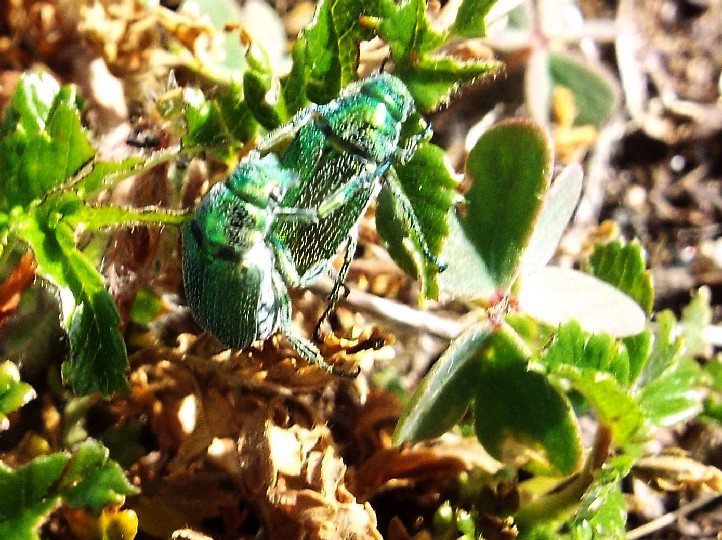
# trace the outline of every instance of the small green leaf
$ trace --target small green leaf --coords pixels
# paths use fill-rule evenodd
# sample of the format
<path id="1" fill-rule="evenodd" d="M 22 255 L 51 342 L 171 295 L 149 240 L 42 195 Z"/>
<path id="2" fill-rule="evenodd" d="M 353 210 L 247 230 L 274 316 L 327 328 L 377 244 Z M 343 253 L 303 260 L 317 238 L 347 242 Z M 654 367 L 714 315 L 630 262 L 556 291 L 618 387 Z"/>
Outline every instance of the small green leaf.
<path id="1" fill-rule="evenodd" d="M 261 125 L 271 131 L 287 121 L 288 117 L 279 82 L 274 76 L 266 54 L 258 45 L 251 44 L 247 53 L 247 58 L 249 69 L 243 73 L 243 89 L 246 102 L 250 110 Z"/>
<path id="2" fill-rule="evenodd" d="M 480 376 L 484 353 L 490 337 L 490 329 L 488 324 L 480 323 L 470 327 L 454 340 L 417 387 L 402 414 L 393 436 L 394 444 L 408 441 L 412 442 L 442 435 L 456 424 L 465 413 L 473 397 Z"/>
<path id="3" fill-rule="evenodd" d="M 517 299 L 519 308 L 535 318 L 548 324 L 555 325 L 562 324 L 572 319 L 577 320 L 584 330 L 590 333 L 604 332 L 616 337 L 635 335 L 644 330 L 646 322 L 645 314 L 636 302 L 616 288 L 593 276 L 572 269 L 553 267 L 546 267 L 521 277 Z"/>
<path id="4" fill-rule="evenodd" d="M 62 364 L 62 379 L 71 384 L 75 393 L 83 395 L 98 391 L 105 396 L 111 396 L 116 393 L 127 393 L 129 389 L 126 373 L 128 362 L 124 342 L 118 328 L 120 320 L 117 309 L 108 292 L 104 289 L 98 290 L 89 298 L 78 303 L 73 312 L 68 329 L 70 345 L 70 358 Z"/>
<path id="5" fill-rule="evenodd" d="M 545 203 L 526 250 L 523 257 L 521 274 L 528 273 L 545 266 L 553 256 L 565 229 L 575 209 L 581 193 L 583 178 L 582 166 L 574 164 L 564 168 L 554 180 L 547 195 Z"/>
<path id="6" fill-rule="evenodd" d="M 132 307 L 130 314 L 130 319 L 141 324 L 149 324 L 155 320 L 162 313 L 166 310 L 163 300 L 148 287 L 144 287 L 139 290 Z"/>
<path id="7" fill-rule="evenodd" d="M 0 538 L 39 540 L 37 529 L 50 512 L 55 508 L 60 500 L 51 488 L 61 475 L 66 464 L 70 458 L 69 453 L 59 453 L 35 458 L 29 463 L 14 470 L 0 462 Z"/>
<path id="8" fill-rule="evenodd" d="M 557 366 L 567 364 L 581 368 L 607 372 L 614 376 L 619 384 L 626 388 L 629 378 L 629 356 L 625 347 L 618 341 L 606 334 L 585 335 L 577 321 L 571 321 L 560 327 L 554 341 L 547 349 L 541 361 L 552 369 Z"/>
<path id="9" fill-rule="evenodd" d="M 593 483 L 588 488 L 581 501 L 580 507 L 571 526 L 571 536 L 572 540 L 613 539 L 625 539 L 627 507 L 621 488 L 621 482 L 629 472 L 633 463 L 631 459 L 623 455 L 612 460 L 596 473 L 596 477 Z"/>
<path id="10" fill-rule="evenodd" d="M 60 290 L 63 312 L 63 323 L 69 335 L 70 347 L 70 358 L 62 365 L 63 378 L 72 385 L 75 392 L 83 394 L 99 391 L 106 396 L 119 392 L 126 392 L 129 388 L 125 373 L 128 363 L 124 342 L 118 327 L 119 317 L 117 310 L 104 286 L 103 279 L 92 263 L 75 246 L 73 232 L 64 222 L 53 227 L 40 208 L 31 216 L 25 216 L 23 223 L 24 239 L 30 244 L 38 264 L 37 273 L 55 283 Z"/>
<path id="11" fill-rule="evenodd" d="M 611 429 L 615 444 L 624 445 L 632 441 L 635 436 L 640 433 L 643 423 L 642 411 L 636 401 L 619 384 L 611 374 L 591 369 L 586 369 L 568 365 L 558 365 L 549 371 L 552 375 L 569 381 L 573 388 L 582 394 L 594 409 L 599 422 Z"/>
<path id="12" fill-rule="evenodd" d="M 228 143 L 228 136 L 218 105 L 212 101 L 207 100 L 199 90 L 186 89 L 184 95 L 186 106 L 185 112 L 187 133 L 183 140 L 185 146 L 213 146 Z"/>
<path id="13" fill-rule="evenodd" d="M 258 122 L 251 112 L 249 107 L 244 98 L 242 84 L 234 80 L 225 91 L 219 93 L 215 98 L 215 103 L 220 113 L 224 125 L 230 135 L 230 139 L 246 143 L 251 141 L 256 135 L 259 129 Z"/>
<path id="14" fill-rule="evenodd" d="M 642 389 L 638 396 L 638 401 L 649 424 L 655 427 L 669 427 L 689 420 L 699 414 L 703 407 L 704 394 L 703 389 L 703 373 L 698 363 L 690 358 L 681 358 L 678 362 L 651 381 Z"/>
<path id="15" fill-rule="evenodd" d="M 56 96 L 60 90 L 58 82 L 49 73 L 42 72 L 26 72 L 19 80 L 9 106 L 5 111 L 0 137 L 4 137 L 19 126 L 26 136 L 38 135 L 45 128 L 45 124 Z"/>
<path id="16" fill-rule="evenodd" d="M 34 122 L 39 129 L 31 132 L 24 132 L 25 127 L 19 124 L 0 141 L 0 166 L 4 172 L 0 185 L 4 205 L 28 207 L 31 202 L 40 198 L 68 178 L 95 154 L 81 125 L 77 94 L 72 87 L 64 87 L 56 92 L 46 118 L 36 118 Z M 48 83 L 47 79 L 33 79 L 37 85 L 48 84 L 57 90 L 56 84 Z M 23 114 L 28 114 L 32 111 L 41 112 L 33 107 L 28 107 Z M 21 114 L 16 120 L 32 122 Z M 35 88 L 39 92 L 46 93 L 49 88 Z"/>
<path id="17" fill-rule="evenodd" d="M 591 274 L 617 288 L 631 297 L 640 305 L 647 315 L 651 314 L 654 296 L 651 274 L 646 268 L 646 263 L 644 253 L 640 244 L 636 242 L 624 244 L 618 240 L 604 245 L 597 245 L 589 261 Z"/>
<path id="18" fill-rule="evenodd" d="M 654 335 L 652 348 L 647 361 L 637 382 L 637 387 L 643 387 L 651 381 L 655 380 L 662 375 L 662 373 L 672 366 L 679 360 L 683 347 L 683 342 L 677 330 L 677 325 L 676 320 L 671 311 L 666 310 L 657 314 L 656 319 L 656 327 Z"/>
<path id="19" fill-rule="evenodd" d="M 192 215 L 186 211 L 178 211 L 150 206 L 139 208 L 111 206 L 84 206 L 66 216 L 66 222 L 73 227 L 83 224 L 87 229 L 94 230 L 115 226 L 132 226 L 144 224 L 167 225 L 181 225 Z"/>
<path id="20" fill-rule="evenodd" d="M 704 364 L 703 369 L 707 382 L 709 392 L 704 402 L 704 415 L 718 423 L 722 423 L 722 360 L 718 357 Z"/>
<path id="21" fill-rule="evenodd" d="M 711 292 L 709 288 L 705 286 L 700 288 L 692 294 L 692 298 L 689 304 L 683 309 L 681 321 L 680 322 L 684 332 L 684 341 L 687 354 L 694 356 L 699 355 L 703 355 L 707 353 L 710 345 L 704 335 L 707 326 L 711 325 L 713 320 L 713 311 L 711 307 Z"/>
<path id="22" fill-rule="evenodd" d="M 36 397 L 34 389 L 29 385 L 20 380 L 20 374 L 17 365 L 9 361 L 0 364 L 0 431 L 8 428 L 9 426 L 7 415 L 21 407 L 28 402 Z"/>
<path id="23" fill-rule="evenodd" d="M 426 13 L 426 0 L 409 0 L 393 13 L 388 15 L 381 24 L 378 30 L 380 35 L 389 45 L 395 62 L 401 66 L 410 66 L 413 62 L 420 60 L 421 54 L 432 51 L 442 45 L 444 41 L 444 37 L 432 29 Z"/>
<path id="24" fill-rule="evenodd" d="M 638 378 L 644 367 L 648 359 L 652 349 L 653 337 L 651 330 L 647 329 L 637 335 L 621 338 L 626 347 L 629 354 L 629 369 L 630 367 L 629 379 L 630 383 L 634 383 Z"/>
<path id="25" fill-rule="evenodd" d="M 304 64 L 305 58 L 305 45 L 303 41 L 299 39 L 293 46 L 291 53 L 293 61 L 291 71 L 286 78 L 283 85 L 283 95 L 289 117 L 294 115 L 308 104 L 308 100 L 305 93 L 305 68 Z"/>
<path id="26" fill-rule="evenodd" d="M 449 234 L 442 248 L 441 260 L 449 264 L 447 268 L 437 279 L 442 290 L 455 298 L 469 300 L 488 299 L 497 293 L 497 286 L 495 280 L 472 241 L 466 236 L 456 209 L 452 208 L 449 213 L 446 220 L 449 227 Z"/>
<path id="27" fill-rule="evenodd" d="M 479 254 L 499 291 L 507 291 L 518 272 L 522 255 L 528 244 L 547 192 L 551 165 L 551 146 L 547 133 L 537 125 L 526 121 L 515 120 L 502 123 L 492 128 L 481 137 L 470 153 L 467 162 L 467 174 L 473 184 L 466 195 L 467 201 L 466 212 L 461 222 L 465 235 Z"/>
<path id="28" fill-rule="evenodd" d="M 560 85 L 568 88 L 573 92 L 579 112 L 575 122 L 576 126 L 590 124 L 600 127 L 606 122 L 617 107 L 618 91 L 612 78 L 598 69 L 592 68 L 588 62 L 574 58 L 563 52 L 550 52 L 549 57 L 549 68 L 553 85 Z"/>
<path id="29" fill-rule="evenodd" d="M 456 195 L 457 181 L 444 160 L 444 151 L 433 144 L 424 143 L 420 145 L 409 162 L 395 167 L 398 179 L 413 208 L 430 251 L 437 256 L 440 254 L 443 241 L 449 235 L 449 227 L 446 218 Z M 383 189 L 378 199 L 376 215 L 377 228 L 392 257 L 404 270 L 418 278 L 421 286 L 419 295 L 423 298 L 434 298 L 438 297 L 437 267 L 426 258 L 417 238 L 407 238 L 403 233 L 406 229 L 396 211 L 397 207 L 390 193 Z"/>
<path id="30" fill-rule="evenodd" d="M 373 37 L 373 29 L 361 27 L 360 21 L 365 17 L 378 17 L 380 13 L 380 2 L 376 0 L 323 0 L 318 4 L 313 20 L 301 34 L 306 43 L 305 64 L 306 93 L 310 100 L 316 103 L 326 103 L 338 96 L 341 89 L 357 79 L 357 71 L 359 63 L 359 49 L 360 43 Z"/>
<path id="31" fill-rule="evenodd" d="M 89 438 L 76 448 L 64 474 L 59 489 L 63 497 L 63 501 L 71 507 L 88 509 L 97 517 L 103 508 L 109 505 L 119 505 L 123 503 L 126 495 L 131 495 L 138 492 L 128 481 L 125 477 L 123 469 L 115 462 L 109 459 L 109 452 L 103 445 Z"/>
<path id="32" fill-rule="evenodd" d="M 475 423 L 477 437 L 491 455 L 504 462 L 513 461 L 520 448 L 526 447 L 543 456 L 554 469 L 564 475 L 572 474 L 580 466 L 582 454 L 580 433 L 569 403 L 547 379 L 544 375 L 528 369 L 526 359 L 507 337 L 498 331 L 493 334 L 495 343 L 489 345 L 484 354 L 486 360 L 483 364 L 479 382 L 476 386 Z"/>
<path id="33" fill-rule="evenodd" d="M 448 103 L 452 95 L 459 90 L 461 86 L 468 85 L 481 78 L 492 75 L 500 71 L 502 64 L 495 61 L 461 60 L 448 56 L 434 57 L 424 56 L 410 65 L 399 65 L 395 73 L 406 84 L 416 103 L 418 110 L 424 113 L 429 113 Z"/>
<path id="34" fill-rule="evenodd" d="M 496 2 L 495 0 L 463 0 L 460 6 L 455 20 L 450 29 L 452 35 L 464 38 L 477 38 L 486 36 L 486 31 L 485 18 L 491 8 Z"/>

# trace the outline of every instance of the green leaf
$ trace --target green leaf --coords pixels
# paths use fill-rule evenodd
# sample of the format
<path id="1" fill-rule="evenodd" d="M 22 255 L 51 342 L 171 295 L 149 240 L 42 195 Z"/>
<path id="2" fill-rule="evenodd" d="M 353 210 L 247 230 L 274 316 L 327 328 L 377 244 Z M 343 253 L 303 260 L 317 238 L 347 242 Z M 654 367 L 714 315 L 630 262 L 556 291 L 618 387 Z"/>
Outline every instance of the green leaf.
<path id="1" fill-rule="evenodd" d="M 411 442 L 439 436 L 453 427 L 463 416 L 473 398 L 480 376 L 484 353 L 488 346 L 491 333 L 489 324 L 479 323 L 470 327 L 454 340 L 417 387 L 410 400 L 406 405 L 393 435 L 394 445 L 407 441 Z"/>
<path id="2" fill-rule="evenodd" d="M 709 288 L 705 286 L 700 288 L 692 294 L 692 298 L 689 304 L 683 309 L 682 316 L 680 323 L 683 329 L 684 335 L 684 342 L 687 354 L 694 356 L 706 354 L 710 346 L 704 335 L 707 326 L 711 325 L 713 320 L 713 311 L 711 307 L 711 292 Z"/>
<path id="3" fill-rule="evenodd" d="M 603 332 L 619 337 L 638 334 L 644 330 L 646 323 L 646 317 L 639 305 L 627 295 L 596 277 L 572 269 L 553 267 L 545 267 L 521 277 L 517 299 L 518 307 L 533 317 L 548 324 L 557 325 L 573 319 L 577 321 L 586 332 L 593 333 Z"/>
<path id="4" fill-rule="evenodd" d="M 221 145 L 228 142 L 228 135 L 218 105 L 212 101 L 207 100 L 199 90 L 185 89 L 184 94 L 185 99 L 186 135 L 183 139 L 184 145 L 205 147 Z"/>
<path id="5" fill-rule="evenodd" d="M 305 45 L 303 41 L 299 40 L 293 46 L 291 53 L 293 61 L 291 71 L 286 78 L 283 85 L 283 95 L 286 106 L 287 112 L 290 116 L 294 115 L 308 104 L 308 100 L 305 93 Z"/>
<path id="6" fill-rule="evenodd" d="M 49 73 L 41 72 L 25 72 L 18 82 L 10 104 L 6 109 L 4 115 L 4 121 L 0 130 L 0 137 L 4 137 L 18 128 L 27 136 L 36 135 L 45 129 L 45 122 L 48 117 L 55 98 L 61 89 L 58 83 Z"/>
<path id="7" fill-rule="evenodd" d="M 28 402 L 36 397 L 34 389 L 29 385 L 20 380 L 20 374 L 17 365 L 10 361 L 6 361 L 0 364 L 0 431 L 7 429 L 9 426 L 7 415 L 21 407 Z"/>
<path id="8" fill-rule="evenodd" d="M 40 538 L 36 531 L 44 519 L 56 506 L 59 500 L 51 488 L 57 481 L 70 457 L 69 453 L 58 453 L 52 455 L 35 458 L 29 463 L 14 470 L 0 462 L 0 537 L 4 538 L 36 540 Z"/>
<path id="9" fill-rule="evenodd" d="M 655 427 L 669 427 L 690 420 L 699 414 L 703 407 L 704 394 L 703 389 L 704 382 L 702 369 L 697 362 L 690 358 L 682 358 L 663 373 L 652 380 L 642 389 L 638 396 L 638 402 L 649 424 Z"/>
<path id="10" fill-rule="evenodd" d="M 467 174 L 472 183 L 467 195 L 466 213 L 460 221 L 466 237 L 480 256 L 498 291 L 507 291 L 518 272 L 522 255 L 529 242 L 547 192 L 551 165 L 551 148 L 547 133 L 537 125 L 526 121 L 515 120 L 501 123 L 486 132 L 470 152 L 467 162 Z M 450 265 L 455 263 L 455 258 L 448 257 Z"/>
<path id="11" fill-rule="evenodd" d="M 486 36 L 486 31 L 485 18 L 491 8 L 496 2 L 496 0 L 463 0 L 460 6 L 455 20 L 450 29 L 452 35 L 464 38 L 477 38 Z"/>
<path id="12" fill-rule="evenodd" d="M 553 342 L 547 349 L 541 360 L 544 364 L 552 369 L 560 365 L 567 364 L 581 368 L 607 372 L 614 376 L 619 384 L 626 388 L 629 378 L 629 356 L 623 344 L 606 334 L 585 335 L 580 325 L 575 321 L 570 321 L 559 328 L 558 332 Z"/>
<path id="13" fill-rule="evenodd" d="M 186 211 L 176 211 L 168 209 L 150 206 L 139 208 L 112 206 L 83 206 L 66 217 L 66 222 L 73 227 L 83 224 L 87 229 L 94 230 L 112 226 L 132 226 L 144 224 L 167 225 L 182 225 L 192 214 Z"/>
<path id="14" fill-rule="evenodd" d="M 272 130 L 286 122 L 288 118 L 279 82 L 274 76 L 267 55 L 259 46 L 252 43 L 246 55 L 249 68 L 243 75 L 243 89 L 246 103 L 252 113 L 261 125 L 267 129 Z"/>
<path id="15" fill-rule="evenodd" d="M 643 423 L 642 411 L 637 403 L 615 379 L 611 374 L 587 368 L 580 368 L 566 364 L 554 367 L 549 372 L 554 376 L 564 379 L 570 383 L 574 389 L 581 393 L 593 408 L 600 423 L 611 429 L 614 437 L 614 442 L 618 445 L 624 445 L 631 441 L 641 430 Z"/>
<path id="16" fill-rule="evenodd" d="M 704 415 L 718 423 L 722 423 L 722 360 L 718 357 L 704 364 L 703 369 L 706 378 L 709 391 L 704 403 Z"/>
<path id="17" fill-rule="evenodd" d="M 378 28 L 379 34 L 389 45 L 395 62 L 401 66 L 408 66 L 420 59 L 420 55 L 434 50 L 443 44 L 444 37 L 432 29 L 426 13 L 426 0 L 409 0 L 397 10 L 386 17 Z"/>
<path id="18" fill-rule="evenodd" d="M 15 129 L 0 141 L 0 166 L 4 172 L 0 185 L 4 198 L 3 203 L 5 207 L 18 206 L 27 207 L 33 201 L 40 198 L 50 190 L 58 186 L 69 177 L 95 154 L 81 125 L 77 94 L 72 87 L 64 87 L 58 90 L 55 82 L 49 83 L 47 79 L 31 79 L 31 84 L 42 85 L 46 84 L 57 90 L 46 118 L 36 118 L 34 123 L 37 129 L 26 133 L 22 124 L 16 124 Z M 44 112 L 44 108 L 27 107 L 23 113 Z M 16 120 L 33 123 L 21 114 Z M 38 93 L 47 93 L 49 88 L 36 88 Z"/>
<path id="19" fill-rule="evenodd" d="M 75 449 L 73 456 L 68 465 L 59 488 L 63 496 L 63 501 L 71 507 L 88 509 L 93 515 L 98 516 L 103 508 L 109 505 L 119 505 L 123 503 L 126 495 L 137 494 L 137 489 L 132 486 L 125 477 L 123 469 L 115 462 L 109 459 L 109 452 L 103 445 L 89 438 Z"/>
<path id="20" fill-rule="evenodd" d="M 322 0 L 317 7 L 313 20 L 301 34 L 306 43 L 305 62 L 306 96 L 315 103 L 326 103 L 338 96 L 341 89 L 357 79 L 357 71 L 359 63 L 359 49 L 360 43 L 373 37 L 373 29 L 361 27 L 360 21 L 366 17 L 379 17 L 380 13 L 380 2 L 376 0 Z"/>
<path id="21" fill-rule="evenodd" d="M 63 323 L 69 335 L 70 347 L 70 358 L 62 365 L 63 378 L 72 385 L 75 392 L 83 394 L 99 391 L 106 396 L 119 392 L 126 392 L 129 388 L 125 373 L 128 363 L 124 342 L 118 328 L 119 318 L 117 310 L 104 286 L 103 278 L 86 256 L 75 248 L 73 232 L 66 224 L 60 223 L 53 228 L 40 208 L 30 216 L 24 216 L 23 225 L 24 238 L 31 246 L 38 264 L 37 273 L 58 285 L 63 309 Z"/>
<path id="22" fill-rule="evenodd" d="M 583 172 L 580 165 L 574 164 L 564 168 L 554 180 L 547 195 L 545 203 L 526 250 L 523 256 L 521 273 L 525 274 L 543 267 L 547 264 L 554 254 L 564 231 L 577 205 L 581 192 L 583 180 Z"/>
<path id="23" fill-rule="evenodd" d="M 228 89 L 220 93 L 216 96 L 214 101 L 220 113 L 224 125 L 229 134 L 231 139 L 245 143 L 249 142 L 256 136 L 259 126 L 258 122 L 251 112 L 249 107 L 244 98 L 242 84 L 235 81 L 232 81 Z"/>
<path id="24" fill-rule="evenodd" d="M 118 328 L 120 320 L 116 306 L 106 290 L 100 289 L 86 299 L 81 301 L 74 309 L 68 329 L 70 345 L 70 358 L 62 364 L 62 376 L 64 381 L 71 384 L 75 393 L 83 395 L 98 391 L 104 396 L 111 396 L 116 393 L 128 393 L 129 386 L 126 374 L 128 363 L 124 342 Z"/>
<path id="25" fill-rule="evenodd" d="M 585 493 L 581 501 L 580 507 L 571 526 L 571 539 L 576 540 L 588 540 L 621 539 L 625 538 L 626 526 L 627 507 L 621 488 L 621 482 L 627 475 L 633 463 L 631 459 L 624 456 L 615 458 L 596 473 L 596 477 Z"/>
<path id="26" fill-rule="evenodd" d="M 576 59 L 563 52 L 550 52 L 549 57 L 549 69 L 553 85 L 560 85 L 568 88 L 573 92 L 579 112 L 575 122 L 576 126 L 590 124 L 600 127 L 606 122 L 617 107 L 618 92 L 612 78 L 599 70 L 591 67 L 588 62 Z"/>
<path id="27" fill-rule="evenodd" d="M 446 104 L 454 93 L 462 86 L 470 84 L 480 78 L 496 74 L 502 67 L 502 63 L 494 61 L 462 60 L 447 56 L 437 57 L 424 56 L 410 65 L 399 65 L 395 73 L 406 85 L 414 98 L 418 110 L 424 113 L 429 113 Z"/>
<path id="28" fill-rule="evenodd" d="M 647 329 L 637 335 L 621 338 L 626 347 L 629 355 L 629 369 L 630 367 L 629 379 L 630 383 L 634 383 L 638 378 L 644 367 L 648 359 L 652 349 L 653 337 L 651 330 Z"/>
<path id="29" fill-rule="evenodd" d="M 602 245 L 597 245 L 589 261 L 591 274 L 617 288 L 631 297 L 640 305 L 647 315 L 651 314 L 654 296 L 651 274 L 646 268 L 646 263 L 644 253 L 640 244 L 636 242 L 624 244 L 619 240 Z"/>
<path id="30" fill-rule="evenodd" d="M 525 358 L 505 335 L 498 331 L 493 334 L 495 343 L 488 347 L 476 393 L 475 412 L 475 425 L 477 437 L 491 455 L 504 462 L 513 461 L 522 448 L 528 448 L 544 457 L 549 465 L 564 476 L 576 471 L 581 462 L 582 454 L 580 433 L 569 403 L 547 379 L 543 374 L 529 370 Z"/>
<path id="31" fill-rule="evenodd" d="M 666 310 L 657 314 L 656 321 L 656 329 L 654 335 L 652 348 L 647 361 L 641 374 L 637 382 L 637 387 L 643 387 L 651 381 L 656 380 L 665 371 L 678 361 L 683 349 L 683 342 L 677 331 L 677 325 L 676 320 L 671 311 Z"/>
<path id="32" fill-rule="evenodd" d="M 456 209 L 452 208 L 449 213 L 446 220 L 449 227 L 449 234 L 442 247 L 441 260 L 446 262 L 448 266 L 446 270 L 437 277 L 439 284 L 444 292 L 451 294 L 454 298 L 467 300 L 488 299 L 497 293 L 497 286 L 495 280 L 472 241 L 466 236 Z"/>
<path id="33" fill-rule="evenodd" d="M 457 181 L 444 160 L 444 151 L 437 146 L 427 143 L 422 143 L 409 162 L 394 166 L 398 179 L 413 208 L 430 251 L 438 257 L 444 240 L 449 234 L 449 228 L 446 218 L 456 195 Z M 392 257 L 409 274 L 417 276 L 420 286 L 420 298 L 434 298 L 438 297 L 437 267 L 426 258 L 418 239 L 406 237 L 402 232 L 407 229 L 402 224 L 401 218 L 396 214 L 397 207 L 387 190 L 383 190 L 378 198 L 376 216 L 377 229 Z"/>

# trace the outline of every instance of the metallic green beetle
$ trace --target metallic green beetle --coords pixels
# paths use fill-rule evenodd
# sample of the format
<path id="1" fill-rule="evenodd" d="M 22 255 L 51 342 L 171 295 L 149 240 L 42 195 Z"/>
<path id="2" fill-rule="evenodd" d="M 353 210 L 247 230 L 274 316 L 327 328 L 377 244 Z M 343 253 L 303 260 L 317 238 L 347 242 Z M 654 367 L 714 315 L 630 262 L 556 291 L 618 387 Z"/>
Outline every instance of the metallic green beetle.
<path id="1" fill-rule="evenodd" d="M 419 142 L 430 137 L 431 129 L 424 124 L 402 142 L 402 128 L 415 110 L 412 96 L 401 80 L 386 72 L 353 83 L 345 88 L 339 97 L 325 105 L 315 105 L 299 112 L 291 122 L 271 133 L 259 146 L 260 153 L 277 152 L 282 167 L 294 170 L 299 175 L 299 181 L 290 186 L 281 202 L 283 206 L 305 209 L 318 209 L 322 216 L 317 220 L 276 220 L 270 228 L 286 250 L 300 279 L 292 285 L 305 286 L 327 267 L 331 259 L 344 249 L 344 260 L 335 282 L 328 307 L 316 328 L 318 334 L 320 326 L 337 301 L 356 248 L 358 222 L 382 186 L 390 191 L 406 231 L 422 248 L 427 258 L 441 271 L 446 267 L 430 252 L 409 199 L 405 195 L 392 165 L 393 161 L 405 162 L 411 158 Z"/>
<path id="2" fill-rule="evenodd" d="M 196 207 L 193 217 L 186 222 L 182 230 L 183 278 L 189 306 L 196 320 L 226 345 L 235 348 L 245 348 L 256 340 L 263 340 L 280 330 L 306 361 L 318 364 L 329 372 L 336 372 L 326 362 L 316 346 L 296 333 L 291 323 L 291 307 L 286 285 L 300 280 L 284 247 L 271 228 L 275 221 L 295 221 L 312 222 L 320 219 L 317 209 L 302 209 L 284 206 L 280 200 L 299 178 L 294 171 L 282 168 L 273 154 L 263 157 L 253 153 L 240 163 L 228 179 L 215 185 Z"/>

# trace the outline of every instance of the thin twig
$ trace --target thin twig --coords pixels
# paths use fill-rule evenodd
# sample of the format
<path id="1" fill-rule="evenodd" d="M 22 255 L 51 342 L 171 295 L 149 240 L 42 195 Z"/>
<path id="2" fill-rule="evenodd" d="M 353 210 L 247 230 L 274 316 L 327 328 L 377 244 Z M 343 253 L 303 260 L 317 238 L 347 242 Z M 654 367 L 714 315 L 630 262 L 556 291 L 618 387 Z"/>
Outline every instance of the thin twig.
<path id="1" fill-rule="evenodd" d="M 722 494 L 707 494 L 702 496 L 698 499 L 682 506 L 673 512 L 668 513 L 633 530 L 628 532 L 626 536 L 627 540 L 635 540 L 659 531 L 674 523 L 680 518 L 692 513 L 701 508 L 714 501 L 722 499 Z"/>

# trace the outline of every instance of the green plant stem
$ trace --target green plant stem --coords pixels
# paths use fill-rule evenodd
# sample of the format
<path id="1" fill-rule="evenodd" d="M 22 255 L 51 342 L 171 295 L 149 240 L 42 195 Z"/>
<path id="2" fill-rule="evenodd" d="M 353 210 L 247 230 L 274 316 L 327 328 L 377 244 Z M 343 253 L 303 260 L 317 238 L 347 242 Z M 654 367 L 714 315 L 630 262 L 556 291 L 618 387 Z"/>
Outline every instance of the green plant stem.
<path id="1" fill-rule="evenodd" d="M 140 208 L 129 208 L 117 206 L 88 206 L 66 218 L 66 222 L 73 228 L 82 223 L 91 229 L 99 229 L 109 227 L 122 227 L 142 224 L 167 225 L 181 225 L 192 215 L 192 211 L 180 210 L 175 210 L 151 206 Z"/>
<path id="2" fill-rule="evenodd" d="M 540 523 L 564 519 L 575 511 L 582 497 L 593 481 L 595 476 L 595 472 L 601 468 L 608 456 L 612 440 L 612 433 L 608 426 L 600 426 L 597 432 L 595 442 L 586 461 L 584 468 L 574 477 L 554 491 L 542 496 L 528 504 L 522 506 L 515 516 L 515 522 L 521 528 L 525 529 L 530 528 Z"/>

